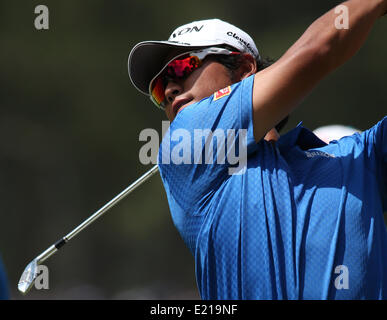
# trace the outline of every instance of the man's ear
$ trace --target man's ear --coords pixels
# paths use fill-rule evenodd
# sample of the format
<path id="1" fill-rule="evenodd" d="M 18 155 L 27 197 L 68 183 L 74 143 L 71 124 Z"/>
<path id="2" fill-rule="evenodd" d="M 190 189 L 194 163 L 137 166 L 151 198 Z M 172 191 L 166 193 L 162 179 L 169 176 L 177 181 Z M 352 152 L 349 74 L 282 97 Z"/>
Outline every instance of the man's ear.
<path id="1" fill-rule="evenodd" d="M 257 72 L 257 65 L 256 61 L 252 55 L 245 53 L 241 55 L 243 55 L 243 61 L 237 71 L 237 75 L 240 80 L 242 80 Z"/>

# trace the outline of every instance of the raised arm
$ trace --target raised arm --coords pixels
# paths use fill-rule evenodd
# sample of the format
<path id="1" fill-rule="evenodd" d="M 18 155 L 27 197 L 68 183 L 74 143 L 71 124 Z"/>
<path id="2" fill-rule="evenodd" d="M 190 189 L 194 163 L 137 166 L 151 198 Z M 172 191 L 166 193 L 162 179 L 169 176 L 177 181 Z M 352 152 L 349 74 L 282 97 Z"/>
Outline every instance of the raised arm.
<path id="1" fill-rule="evenodd" d="M 253 107 L 254 137 L 257 142 L 284 117 L 291 113 L 307 94 L 327 75 L 352 57 L 362 46 L 376 20 L 387 12 L 387 0 L 350 0 L 341 4 L 348 8 L 349 20 L 348 29 L 337 29 L 335 22 L 339 17 L 334 8 L 316 20 L 277 62 L 262 71 L 255 74 L 253 94 Z"/>

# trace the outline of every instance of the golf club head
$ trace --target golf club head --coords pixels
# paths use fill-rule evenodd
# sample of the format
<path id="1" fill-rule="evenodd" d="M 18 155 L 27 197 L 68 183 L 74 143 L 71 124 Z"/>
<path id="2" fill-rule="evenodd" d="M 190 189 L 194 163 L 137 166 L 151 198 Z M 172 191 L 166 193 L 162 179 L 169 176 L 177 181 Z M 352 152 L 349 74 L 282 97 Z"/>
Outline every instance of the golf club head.
<path id="1" fill-rule="evenodd" d="M 25 269 L 19 281 L 18 286 L 18 290 L 23 294 L 25 294 L 30 290 L 34 283 L 36 277 L 37 277 L 38 268 L 37 260 L 35 259 L 29 263 Z"/>

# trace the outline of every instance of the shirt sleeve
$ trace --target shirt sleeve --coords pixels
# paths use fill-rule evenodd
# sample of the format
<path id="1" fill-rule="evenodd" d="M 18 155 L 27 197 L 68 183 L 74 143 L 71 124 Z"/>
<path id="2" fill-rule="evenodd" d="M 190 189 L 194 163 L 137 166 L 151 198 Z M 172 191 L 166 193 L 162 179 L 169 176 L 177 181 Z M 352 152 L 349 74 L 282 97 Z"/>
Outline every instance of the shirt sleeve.
<path id="1" fill-rule="evenodd" d="M 256 151 L 257 145 L 254 140 L 252 114 L 252 95 L 254 75 L 229 87 L 219 91 L 213 95 L 183 109 L 172 122 L 162 141 L 159 151 L 158 161 L 160 172 L 170 204 L 172 200 L 181 210 L 195 214 L 204 214 L 202 208 L 211 197 L 231 175 L 243 174 L 246 169 L 248 155 Z"/>
<path id="2" fill-rule="evenodd" d="M 370 172 L 372 172 L 377 182 L 379 191 L 381 198 L 384 211 L 387 211 L 387 117 L 385 117 L 371 128 L 359 134 L 352 135 L 351 138 L 357 147 L 354 152 L 355 159 L 362 158 L 364 159 L 364 164 Z"/>
<path id="3" fill-rule="evenodd" d="M 365 151 L 370 164 L 370 168 L 374 171 L 379 183 L 380 187 L 383 205 L 383 210 L 387 212 L 387 115 L 384 118 L 371 128 L 365 131 L 360 135 L 361 141 L 364 145 L 364 153 Z"/>

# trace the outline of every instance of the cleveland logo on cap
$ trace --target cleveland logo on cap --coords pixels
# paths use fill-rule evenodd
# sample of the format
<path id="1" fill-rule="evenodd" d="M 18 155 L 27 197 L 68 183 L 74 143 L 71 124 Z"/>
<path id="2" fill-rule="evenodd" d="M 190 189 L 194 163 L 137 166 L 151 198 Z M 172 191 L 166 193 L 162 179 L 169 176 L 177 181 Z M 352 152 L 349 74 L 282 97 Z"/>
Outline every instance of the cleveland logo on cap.
<path id="1" fill-rule="evenodd" d="M 252 48 L 251 47 L 250 43 L 237 35 L 235 32 L 230 31 L 226 33 L 228 34 L 227 35 L 232 37 L 237 40 L 241 43 L 255 56 L 255 54 Z"/>

